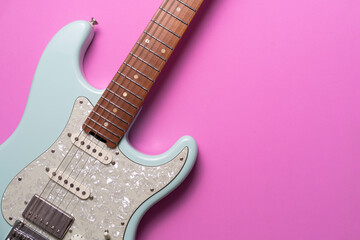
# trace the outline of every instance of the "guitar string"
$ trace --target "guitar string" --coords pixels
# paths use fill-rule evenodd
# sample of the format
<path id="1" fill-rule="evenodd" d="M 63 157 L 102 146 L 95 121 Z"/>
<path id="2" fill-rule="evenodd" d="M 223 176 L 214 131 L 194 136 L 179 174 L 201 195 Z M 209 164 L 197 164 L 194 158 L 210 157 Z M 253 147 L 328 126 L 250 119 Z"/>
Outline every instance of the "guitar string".
<path id="1" fill-rule="evenodd" d="M 80 184 L 82 185 L 87 177 L 88 177 L 93 170 L 95 166 L 95 164 L 101 164 L 99 165 L 102 166 L 101 163 L 97 163 L 99 162 L 95 159 L 94 160 L 91 167 L 90 167 L 88 172 L 85 175 L 83 179 Z M 79 203 L 80 202 L 82 201 L 78 199 L 80 198 L 76 198 L 75 197 L 75 195 L 72 195 L 71 199 L 67 205 L 65 209 L 66 211 L 67 209 L 73 200 L 74 198 L 78 200 L 77 201 L 74 206 L 73 210 L 77 208 L 76 207 Z M 74 212 L 72 211 L 71 210 L 69 214 L 71 214 Z M 106 146 L 105 143 L 103 149 L 108 146 Z M 100 168 L 95 168 L 95 170 L 97 170 Z"/>
<path id="2" fill-rule="evenodd" d="M 81 150 L 78 146 L 76 152 L 70 160 L 68 164 L 66 166 L 61 175 L 61 179 L 58 178 L 55 185 L 54 186 L 49 195 L 50 195 L 55 188 L 58 184 L 57 184 L 59 180 L 62 181 L 63 176 L 66 175 L 66 172 L 70 165 L 71 168 L 71 164 L 74 159 L 79 151 L 80 150 Z M 90 156 L 88 157 L 91 157 L 91 155 L 85 151 L 82 150 L 80 153 L 82 153 L 80 157 L 79 155 L 79 160 L 76 162 L 74 167 L 72 167 L 70 174 L 67 175 L 68 178 L 70 178 L 74 170 L 76 170 L 77 165 L 81 162 L 82 157 L 86 154 Z M 56 197 L 54 198 L 53 202 L 54 204 L 60 192 L 64 189 L 65 189 L 67 193 L 69 191 L 65 188 L 61 186 L 57 193 Z M 91 139 L 92 137 L 91 135 L 87 134 L 86 134 L 84 139 L 80 142 L 84 142 L 84 145 L 88 137 L 89 137 L 90 144 L 91 143 L 93 143 Z M 68 185 L 73 184 L 69 182 Z M 97 147 L 97 143 L 96 146 L 94 147 Z M 74 181 L 76 181 L 75 179 Z"/>
<path id="3" fill-rule="evenodd" d="M 77 150 L 66 166 L 64 171 L 63 172 L 60 176 L 62 178 L 68 167 L 73 160 L 74 158 L 77 154 L 79 150 L 79 147 Z M 55 180 L 57 181 L 54 181 L 54 184 L 47 197 L 45 198 L 51 202 L 51 199 L 48 199 L 51 195 L 54 190 L 58 184 L 59 180 Z M 72 145 L 68 152 L 57 168 L 55 172 L 57 172 L 64 162 L 68 154 L 71 152 L 73 145 Z M 45 190 L 48 186 L 51 181 L 53 181 L 54 180 L 50 179 L 40 195 L 41 196 L 44 192 Z M 55 202 L 57 197 L 61 190 L 59 190 L 57 195 L 53 200 L 53 202 Z M 132 56 L 129 57 L 135 58 L 135 61 L 141 61 Z M 149 24 L 152 25 L 154 25 L 153 21 Z M 114 97 L 113 96 L 109 99 L 112 100 L 113 100 Z M 81 131 L 78 137 L 80 136 L 83 131 Z M 161 11 L 159 11 L 159 13 L 155 15 L 158 16 Z M 137 50 L 139 46 L 137 44 L 136 48 Z M 99 120 L 99 117 L 96 118 Z M 88 136 L 86 136 L 85 141 L 87 137 Z M 159 27 L 156 28 L 160 28 L 160 25 Z M 108 107 L 108 103 L 107 106 L 105 107 Z M 163 20 L 164 16 L 162 19 Z M 143 49 L 142 52 L 144 51 Z M 77 167 L 77 162 L 76 165 Z M 150 26 L 152 27 L 154 26 Z M 103 111 L 105 111 L 104 109 Z M 80 158 L 81 160 L 81 157 Z"/>
<path id="4" fill-rule="evenodd" d="M 71 170 L 70 174 L 65 174 L 67 169 L 67 168 L 63 171 L 63 175 L 66 176 L 67 179 L 66 180 L 71 178 L 71 175 L 75 170 L 77 166 L 82 160 L 86 152 L 85 151 L 81 151 L 81 156 L 79 156 L 79 160 L 76 162 L 74 166 L 69 169 Z M 53 200 L 53 204 L 56 205 L 55 203 L 58 198 L 59 195 L 64 189 L 66 194 L 69 190 L 63 187 L 58 187 L 57 190 L 54 188 L 55 189 L 55 193 L 58 192 L 57 193 Z M 71 184 L 73 184 L 77 181 L 75 180 L 72 182 L 68 182 L 68 183 L 71 188 Z M 72 162 L 74 158 L 76 161 L 75 155 L 72 160 L 71 158 L 71 160 Z M 88 157 L 89 160 L 90 156 L 90 154 Z M 60 204 L 61 202 L 62 200 L 60 200 Z M 59 207 L 59 206 L 60 205 L 56 206 Z M 61 181 L 60 178 L 59 180 Z M 73 187 L 75 187 L 74 185 Z M 59 198 L 61 199 L 61 197 Z"/>
<path id="5" fill-rule="evenodd" d="M 32 228 L 37 231 L 39 232 L 43 232 L 43 229 L 42 229 L 35 224 L 31 226 L 33 227 Z M 44 192 L 44 190 L 48 187 L 49 183 L 53 180 L 49 179 L 46 185 L 40 194 L 39 197 L 41 197 Z M 60 164 L 64 161 L 72 149 L 73 147 L 73 145 L 72 145 Z M 28 220 L 24 217 L 22 220 L 23 223 L 29 225 L 30 225 L 30 221 Z M 80 133 L 79 136 L 81 133 L 80 131 Z"/>
<path id="6" fill-rule="evenodd" d="M 118 104 L 118 98 L 116 98 L 114 94 L 111 94 L 111 95 L 110 99 L 109 97 L 110 103 L 107 101 L 103 104 L 105 99 L 101 99 L 101 105 L 104 105 L 107 110 L 111 102 L 112 105 L 116 105 L 112 103 L 114 103 Z M 148 25 L 150 29 L 153 29 L 155 24 L 155 28 L 156 27 L 154 31 L 157 31 L 160 27 L 161 31 L 160 34 L 164 32 L 166 30 L 156 24 L 152 21 L 148 24 Z M 130 56 L 129 59 L 135 59 L 135 63 L 138 62 L 142 63 L 141 60 L 137 59 L 137 58 L 130 54 L 127 56 Z M 125 73 L 123 74 L 127 76 L 128 76 L 131 70 L 129 67 L 127 73 L 124 71 L 126 67 L 124 67 L 124 68 L 121 72 Z M 136 52 L 141 46 L 137 44 L 135 44 L 135 45 L 132 50 L 134 49 Z M 163 3 L 160 5 L 164 5 L 170 1 L 172 1 L 171 5 L 177 1 L 175 0 L 169 0 L 169 1 L 165 0 L 165 4 Z M 152 19 L 157 18 L 161 12 L 161 10 L 159 10 Z M 117 81 L 120 77 L 122 75 L 117 74 L 114 79 L 114 81 Z M 99 109 L 99 107 L 98 106 L 96 111 L 100 110 L 100 112 L 101 110 L 103 115 L 106 110 L 104 109 Z M 118 83 L 123 86 L 126 84 L 124 84 L 125 78 L 122 78 L 122 83 Z M 143 47 L 139 55 L 143 53 L 146 50 Z M 146 49 L 147 53 L 146 57 L 150 55 L 150 54 Z M 120 86 L 117 86 L 116 90 L 120 90 Z M 161 21 L 166 17 L 166 13 L 162 18 Z M 115 83 L 111 82 L 112 83 L 110 83 L 113 87 Z M 151 61 L 154 57 L 155 56 L 151 56 Z M 100 119 L 99 115 L 98 117 L 97 115 L 97 119 Z M 145 39 L 145 35 L 143 30 L 144 37 Z M 129 84 L 126 86 L 129 86 L 130 82 Z M 146 81 L 145 78 L 144 81 Z M 128 123 L 131 124 L 131 123 L 132 122 Z M 124 62 L 125 63 L 126 59 Z M 115 102 L 114 100 L 115 97 Z M 133 118 L 136 116 L 132 117 Z"/>
<path id="7" fill-rule="evenodd" d="M 81 162 L 84 155 L 88 155 L 88 158 L 86 162 L 92 157 L 91 154 L 87 153 L 87 152 L 83 150 L 81 151 L 82 155 L 78 158 L 80 159 L 74 164 L 76 165 L 69 170 L 71 170 L 70 174 L 65 174 L 68 168 L 68 166 L 71 166 L 69 163 L 65 169 L 64 168 L 63 174 L 69 178 L 71 178 L 72 173 L 76 170 L 77 165 Z M 58 197 L 59 193 L 63 190 L 61 189 L 65 189 L 66 193 L 66 195 L 69 191 L 63 187 L 62 186 L 58 192 L 57 196 L 54 199 L 54 203 Z M 84 140 L 89 136 L 89 139 L 90 143 L 95 143 L 91 140 L 94 139 L 96 139 L 90 135 L 87 134 Z M 76 155 L 75 154 L 71 160 L 71 162 L 72 162 Z M 94 148 L 95 148 L 98 146 L 99 140 L 98 142 Z M 75 177 L 74 182 L 76 182 L 76 178 Z M 63 200 L 62 199 L 59 205 L 60 205 Z M 82 171 L 82 169 L 79 170 Z M 88 145 L 90 145 L 89 143 Z M 79 147 L 78 149 L 80 149 Z M 103 150 L 102 148 L 101 150 Z M 70 182 L 69 184 L 71 184 Z"/>
<path id="8" fill-rule="evenodd" d="M 66 154 L 63 159 L 60 163 L 56 170 L 58 170 L 58 169 L 63 162 L 66 158 L 72 149 L 73 147 L 73 143 L 70 148 L 69 149 L 69 150 Z M 48 186 L 51 181 L 52 183 L 52 180 L 50 179 L 45 186 L 39 196 L 41 197 L 45 190 Z M 78 138 L 82 132 L 82 131 L 80 132 Z"/>
<path id="9" fill-rule="evenodd" d="M 54 204 L 60 191 L 62 191 L 63 187 L 60 187 L 58 193 L 56 197 L 55 196 L 52 202 L 51 199 L 48 199 L 51 195 L 53 191 L 57 186 L 58 188 L 58 180 L 55 182 L 54 180 L 53 183 L 54 185 L 51 190 L 49 194 L 45 199 L 49 202 L 56 206 L 56 204 Z M 58 172 L 61 166 L 64 162 L 67 156 L 72 156 L 68 154 L 70 153 L 70 152 L 73 148 L 74 144 L 72 144 L 72 145 L 62 161 L 57 168 L 55 172 Z M 76 151 L 73 156 L 70 160 L 62 174 L 59 176 L 63 176 L 66 171 L 67 168 L 77 154 L 80 148 L 77 148 Z M 38 227 L 36 227 L 37 232 L 38 231 L 42 231 L 43 230 Z M 81 131 L 77 137 L 78 138 L 80 137 L 83 131 Z M 85 138 L 82 140 L 85 141 L 86 140 L 88 135 L 85 135 Z M 83 152 L 80 158 L 80 160 L 83 154 L 84 156 L 84 151 L 81 152 Z M 51 178 L 49 182 L 48 180 L 48 183 L 52 181 Z M 54 216 L 55 214 L 56 213 L 51 214 Z M 67 190 L 66 194 L 68 192 Z M 59 207 L 58 205 L 57 207 Z M 43 191 L 44 193 L 44 190 Z"/>
<path id="10" fill-rule="evenodd" d="M 90 173 L 90 172 L 93 169 L 89 170 L 87 174 L 86 174 L 81 182 L 82 183 L 84 182 L 86 178 Z M 75 196 L 73 193 L 71 200 L 66 207 L 66 209 L 67 209 Z M 64 197 L 61 201 L 59 205 L 60 207 L 60 205 L 63 201 L 67 195 L 68 192 L 67 191 Z M 158 16 L 161 12 L 161 10 L 153 17 L 154 18 L 158 17 Z M 85 168 L 83 168 L 82 168 L 77 176 L 75 181 L 77 181 L 77 179 L 82 170 Z M 136 46 L 134 49 L 136 49 L 135 51 L 140 47 L 137 43 Z M 141 50 L 141 53 L 146 50 L 143 47 Z M 166 14 L 165 13 L 161 20 L 163 20 L 166 16 Z M 150 27 L 153 27 L 154 23 L 152 21 Z M 161 28 L 161 30 L 160 34 L 164 31 L 166 30 Z M 170 6 L 171 8 L 175 1 L 174 1 L 173 1 Z M 150 62 L 154 56 L 153 57 L 153 53 L 151 56 Z M 135 61 L 141 61 L 136 58 L 135 57 Z M 161 5 L 165 5 L 169 2 L 166 2 Z M 159 28 L 161 27 L 156 25 L 157 30 Z M 93 165 L 95 164 L 96 160 L 95 158 Z M 75 209 L 78 203 L 76 203 L 74 209 Z M 170 18 L 169 18 L 168 22 L 172 19 Z M 150 53 L 147 53 L 147 55 L 150 55 Z M 87 165 L 85 164 L 84 164 L 84 167 Z M 118 86 L 117 91 L 119 88 Z M 177 7 L 179 5 L 178 3 Z M 106 108 L 108 105 L 107 103 L 107 105 Z M 168 0 L 170 1 L 172 0 Z M 104 109 L 103 111 L 105 111 Z"/>
<path id="11" fill-rule="evenodd" d="M 49 180 L 54 182 L 53 186 L 50 191 L 48 195 L 45 199 L 51 202 L 51 199 L 48 199 L 51 195 L 54 189 L 58 185 L 59 180 L 59 176 L 58 179 L 55 181 L 51 179 Z M 70 159 L 65 168 L 66 169 L 72 161 L 75 156 L 76 156 L 80 149 L 81 148 L 76 148 L 76 150 L 74 154 Z M 56 170 L 55 169 L 55 173 L 59 171 L 60 168 L 64 162 L 66 158 L 67 157 L 65 157 L 58 166 Z M 77 137 L 78 138 L 80 137 L 83 132 L 83 130 L 82 130 Z M 72 143 L 72 146 L 68 152 L 69 154 L 71 150 L 75 144 Z M 61 176 L 61 180 L 64 174 L 65 170 L 64 170 L 60 176 Z M 83 141 L 87 139 L 87 135 L 85 135 L 85 139 Z"/>
<path id="12" fill-rule="evenodd" d="M 56 197 L 55 197 L 53 201 L 50 200 L 49 202 L 50 202 L 56 206 L 55 202 L 57 199 L 58 195 L 64 188 L 60 186 L 56 186 L 58 185 L 56 181 L 54 184 L 53 190 L 52 188 L 51 192 L 57 187 L 59 190 Z M 74 158 L 78 152 L 80 148 L 78 148 L 76 152 L 70 160 L 62 174 L 63 175 L 66 171 L 70 165 L 70 164 L 74 159 Z M 85 162 L 84 167 L 85 165 L 90 158 L 91 160 L 91 155 L 87 153 L 84 151 L 82 151 L 83 153 L 79 159 L 79 160 L 76 164 L 76 165 L 80 162 L 82 157 L 83 157 L 84 153 L 88 154 L 89 155 L 88 160 Z M 62 198 L 60 202 L 57 206 L 59 209 L 59 207 L 65 198 L 69 191 L 68 192 L 65 188 L 65 196 Z M 83 141 L 87 139 L 88 136 L 92 137 L 91 135 L 85 135 L 85 139 Z M 90 139 L 89 141 L 92 143 L 94 142 Z M 96 145 L 97 146 L 100 141 L 98 141 Z M 79 138 L 81 134 L 79 134 L 78 136 Z M 74 171 L 75 168 L 74 167 L 72 171 Z M 76 194 L 73 194 L 73 198 L 75 195 Z M 93 139 L 97 139 L 95 138 L 93 136 Z M 101 150 L 102 151 L 104 148 L 101 149 Z M 71 174 L 72 173 L 70 173 L 69 178 Z M 81 171 L 83 169 L 82 167 Z M 55 215 L 55 214 L 56 213 L 52 214 Z M 95 159 L 94 161 L 96 161 Z"/>
<path id="13" fill-rule="evenodd" d="M 52 184 L 54 184 L 54 185 L 49 194 L 47 198 L 46 196 L 46 200 L 56 206 L 55 202 L 57 199 L 58 194 L 62 191 L 63 187 L 59 186 L 58 185 L 58 180 Z M 62 177 L 65 173 L 67 168 L 73 160 L 74 158 L 77 154 L 78 153 L 80 148 L 77 148 L 77 149 L 73 156 L 70 160 L 65 169 L 61 175 Z M 58 187 L 59 189 L 58 193 L 56 197 L 55 196 L 52 202 L 51 199 L 48 199 L 51 195 L 54 189 Z M 64 163 L 65 158 L 64 158 L 58 167 L 56 171 L 57 173 L 60 168 L 62 164 L 63 163 Z M 71 147 L 69 150 L 66 155 L 66 156 L 70 156 L 72 155 L 68 155 L 73 147 L 74 145 L 73 143 Z M 80 158 L 81 159 L 84 154 L 87 152 L 81 151 L 83 152 Z M 81 134 L 84 131 L 81 131 L 77 137 L 79 138 Z M 85 135 L 85 137 L 83 141 L 86 140 L 88 135 Z M 38 231 L 41 229 L 37 228 Z M 55 212 L 54 214 L 51 215 L 55 215 Z M 67 190 L 66 193 L 68 192 Z M 61 203 L 60 201 L 60 203 L 59 206 Z M 50 181 L 52 181 L 51 179 Z M 59 207 L 58 205 L 57 207 Z"/>
<path id="14" fill-rule="evenodd" d="M 96 158 L 87 153 L 89 156 L 88 158 L 83 165 L 83 166 L 79 171 L 79 172 L 74 179 L 75 182 L 78 182 L 78 178 L 80 175 L 85 169 L 86 172 L 86 167 L 89 161 L 89 160 L 93 159 L 95 163 L 97 160 Z M 95 148 L 99 146 L 102 142 L 101 142 L 94 137 L 90 137 L 93 138 L 89 140 L 93 143 L 94 143 L 93 140 L 94 140 L 98 141 L 94 144 L 96 144 Z M 66 197 L 68 195 L 69 191 L 66 191 L 64 197 L 63 197 L 58 205 L 59 208 L 60 206 Z M 103 144 L 103 146 L 100 151 L 101 153 L 106 145 L 107 144 Z M 91 168 L 90 169 L 87 174 L 85 174 L 84 178 L 86 177 L 89 172 L 90 172 Z M 73 169 L 69 176 L 71 177 L 72 172 L 73 174 L 74 169 Z M 82 186 L 83 182 L 82 180 L 80 183 L 80 186 Z M 75 195 L 76 194 L 71 195 L 74 197 Z M 107 155 L 103 156 L 106 157 Z M 108 155 L 108 152 L 107 153 Z"/>
<path id="15" fill-rule="evenodd" d="M 73 147 L 73 145 L 72 145 L 62 161 L 59 165 L 55 172 L 57 172 L 59 168 L 60 168 L 67 156 L 71 151 Z M 73 160 L 79 150 L 78 148 L 75 154 L 74 154 L 72 158 L 69 162 L 62 174 L 63 175 L 66 171 L 69 165 Z M 161 10 L 151 19 L 156 19 L 161 14 Z M 40 195 L 41 196 L 47 187 L 48 185 L 52 180 L 50 179 Z M 49 197 L 55 187 L 56 185 L 57 187 L 58 180 L 57 180 L 53 188 L 50 192 L 48 196 Z M 150 24 L 150 29 L 153 28 L 153 27 L 155 23 L 152 20 Z M 66 191 L 64 198 L 60 201 L 59 206 L 63 201 L 67 195 L 68 191 Z M 134 50 L 135 48 L 135 52 L 141 46 L 137 44 L 136 44 Z M 62 188 L 58 191 L 58 195 L 54 198 L 54 202 L 55 202 Z M 163 33 L 166 29 L 165 29 L 161 27 L 161 31 L 159 34 Z M 142 61 L 132 56 L 129 57 L 131 58 L 135 58 L 135 62 L 138 61 Z M 84 154 L 82 154 L 82 155 L 77 163 L 76 162 L 75 169 L 80 160 Z M 79 175 L 83 170 L 83 167 L 79 172 L 76 178 L 77 179 Z M 150 63 L 153 58 L 154 58 L 154 54 L 151 54 Z M 166 13 L 159 22 L 161 22 L 167 15 Z M 160 6 L 166 6 L 167 2 L 166 1 Z M 142 48 L 140 54 L 142 54 L 145 50 L 146 49 Z M 84 167 L 90 158 L 91 160 L 91 155 L 89 155 L 89 159 L 85 162 Z M 156 31 L 161 26 L 156 25 Z M 172 6 L 176 0 L 171 3 L 170 7 L 173 7 Z M 146 56 L 150 55 L 150 54 L 147 50 Z M 82 182 L 84 181 L 88 174 L 86 174 Z M 169 17 L 169 19 L 167 23 L 173 18 Z M 83 131 L 81 131 L 78 137 L 80 136 Z M 74 170 L 74 168 L 70 174 L 71 175 Z M 179 3 L 176 5 L 178 6 L 181 4 Z M 94 163 L 97 162 L 95 158 Z M 155 42 L 151 45 L 154 46 Z M 143 38 L 144 39 L 145 37 L 145 33 Z M 73 194 L 72 198 L 75 196 Z M 129 69 L 128 74 L 130 71 Z M 85 140 L 87 137 L 86 135 Z M 69 203 L 70 204 L 71 200 Z"/>
<path id="16" fill-rule="evenodd" d="M 97 160 L 95 158 L 90 168 L 89 169 L 88 173 L 86 174 L 85 175 L 83 179 L 80 183 L 81 186 L 84 182 L 84 181 L 88 174 L 90 174 L 90 173 L 92 170 L 95 164 L 96 162 L 97 164 Z M 74 198 L 78 200 L 79 201 L 80 199 L 79 198 L 75 198 L 75 195 L 73 194 L 72 193 L 71 198 L 67 204 L 65 202 L 66 206 L 67 207 L 63 208 L 65 212 L 66 211 L 70 204 L 73 202 Z M 66 198 L 67 194 L 66 192 L 66 194 L 63 200 Z M 72 212 L 67 212 L 70 214 L 72 214 Z M 88 196 L 90 197 L 93 195 Z M 63 202 L 62 200 L 61 204 Z M 90 194 L 92 194 L 91 192 Z"/>
<path id="17" fill-rule="evenodd" d="M 84 176 L 84 177 L 82 181 L 83 182 L 89 174 L 92 169 Z M 72 199 L 68 204 L 66 208 L 67 209 L 70 204 L 75 196 L 76 195 L 72 195 Z M 176 0 L 171 2 L 169 8 L 171 8 L 175 2 L 177 2 Z M 161 10 L 153 17 L 154 18 L 158 17 L 158 16 L 161 12 Z M 161 5 L 162 6 L 164 6 L 170 2 L 166 2 Z M 160 21 L 161 21 L 167 16 L 165 13 L 164 16 Z M 164 31 L 167 30 L 162 28 L 160 34 Z M 152 21 L 150 27 L 153 27 L 154 23 Z M 137 49 L 141 46 L 137 45 L 136 44 L 136 49 Z M 168 18 L 170 19 L 167 21 L 167 24 L 170 20 L 171 21 L 172 18 Z M 161 27 L 156 25 L 155 25 L 157 29 Z M 181 4 L 179 3 L 175 6 L 177 7 Z M 142 52 L 145 51 L 144 47 L 143 49 L 142 47 Z M 151 58 L 152 59 L 154 57 L 152 53 Z M 95 158 L 94 165 L 96 161 L 96 159 Z M 147 53 L 148 55 L 151 53 Z M 63 200 L 62 200 L 60 204 L 61 204 Z M 135 60 L 137 61 L 136 57 Z M 80 170 L 83 171 L 83 169 Z M 77 205 L 76 203 L 75 207 Z M 67 191 L 66 194 L 68 193 Z M 140 61 L 139 59 L 138 61 Z M 105 146 L 106 148 L 106 145 Z M 79 173 L 80 175 L 80 172 Z"/>

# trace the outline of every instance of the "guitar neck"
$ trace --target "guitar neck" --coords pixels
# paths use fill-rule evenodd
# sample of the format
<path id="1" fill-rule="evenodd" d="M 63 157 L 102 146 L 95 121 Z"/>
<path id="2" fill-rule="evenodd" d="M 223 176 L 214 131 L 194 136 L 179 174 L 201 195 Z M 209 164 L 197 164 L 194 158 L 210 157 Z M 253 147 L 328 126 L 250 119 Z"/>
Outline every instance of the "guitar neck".
<path id="1" fill-rule="evenodd" d="M 91 134 L 104 142 L 111 148 L 115 148 L 121 140 L 143 103 L 146 97 L 161 71 L 171 55 L 200 6 L 203 0 L 164 0 L 160 7 L 155 14 L 123 63 L 120 67 L 108 86 L 83 125 L 83 129 L 86 133 Z"/>

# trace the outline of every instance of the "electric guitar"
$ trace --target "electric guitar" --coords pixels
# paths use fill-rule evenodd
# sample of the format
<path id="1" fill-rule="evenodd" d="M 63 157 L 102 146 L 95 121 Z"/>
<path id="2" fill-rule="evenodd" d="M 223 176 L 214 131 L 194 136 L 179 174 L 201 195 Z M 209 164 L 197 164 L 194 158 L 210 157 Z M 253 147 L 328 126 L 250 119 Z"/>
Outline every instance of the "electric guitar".
<path id="1" fill-rule="evenodd" d="M 69 240 L 134 239 L 138 223 L 146 210 L 170 192 L 184 180 L 194 164 L 197 152 L 196 142 L 190 136 L 184 136 L 179 140 L 165 153 L 155 156 L 145 155 L 135 150 L 127 141 L 127 133 L 150 89 L 202 3 L 202 0 L 164 0 L 160 7 L 105 90 L 99 90 L 90 86 L 84 78 L 82 67 L 84 54 L 93 38 L 96 20 L 73 22 L 61 29 L 52 39 L 46 48 L 38 64 L 24 114 L 20 123 L 13 135 L 0 147 L 1 177 L 0 188 L 1 198 L 0 238 L 8 240 L 22 239 L 33 240 Z"/>

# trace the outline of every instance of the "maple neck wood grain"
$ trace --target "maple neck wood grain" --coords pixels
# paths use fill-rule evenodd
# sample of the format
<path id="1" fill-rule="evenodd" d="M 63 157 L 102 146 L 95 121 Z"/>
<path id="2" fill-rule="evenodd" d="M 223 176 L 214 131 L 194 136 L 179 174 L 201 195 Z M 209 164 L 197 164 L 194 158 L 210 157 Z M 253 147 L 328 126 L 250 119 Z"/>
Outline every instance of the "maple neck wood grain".
<path id="1" fill-rule="evenodd" d="M 143 103 L 152 86 L 193 18 L 198 10 L 203 0 L 164 0 L 160 7 L 155 14 L 123 63 L 120 67 L 94 108 L 87 118 L 83 125 L 83 130 L 87 133 L 91 134 L 103 141 L 111 148 L 115 148 L 118 144 L 131 124 Z"/>

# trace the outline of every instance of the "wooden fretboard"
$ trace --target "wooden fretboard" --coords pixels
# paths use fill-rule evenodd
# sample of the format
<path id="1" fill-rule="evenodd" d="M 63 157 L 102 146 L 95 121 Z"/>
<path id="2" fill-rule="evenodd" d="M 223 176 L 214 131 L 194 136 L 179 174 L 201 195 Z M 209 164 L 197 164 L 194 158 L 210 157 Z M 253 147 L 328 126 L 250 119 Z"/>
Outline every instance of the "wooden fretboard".
<path id="1" fill-rule="evenodd" d="M 121 140 L 143 103 L 147 95 L 159 74 L 175 48 L 200 6 L 203 0 L 164 0 L 160 7 L 117 72 L 90 114 L 89 115 L 83 125 L 83 129 L 86 133 L 91 134 L 103 141 L 111 148 L 115 148 Z"/>

